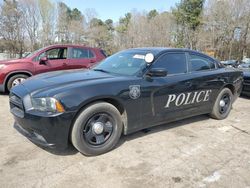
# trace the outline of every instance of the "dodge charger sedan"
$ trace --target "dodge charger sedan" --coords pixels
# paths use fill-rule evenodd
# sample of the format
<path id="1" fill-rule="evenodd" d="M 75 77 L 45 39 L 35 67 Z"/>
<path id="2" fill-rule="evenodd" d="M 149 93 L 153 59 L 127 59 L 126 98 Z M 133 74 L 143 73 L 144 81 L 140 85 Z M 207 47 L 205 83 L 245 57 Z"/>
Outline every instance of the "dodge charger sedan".
<path id="1" fill-rule="evenodd" d="M 216 60 L 199 52 L 183 49 L 155 48 L 139 48 L 127 50 L 114 54 L 89 70 L 69 71 L 63 71 L 42 74 L 31 78 L 25 82 L 13 88 L 10 93 L 10 108 L 15 120 L 14 127 L 33 142 L 47 147 L 66 148 L 70 142 L 77 150 L 86 155 L 95 155 L 102 154 L 114 148 L 118 142 L 121 134 L 126 135 L 142 129 L 202 114 L 209 114 L 213 118 L 220 120 L 226 118 L 229 114 L 233 103 L 240 94 L 242 87 L 242 72 L 233 68 L 226 68 Z"/>

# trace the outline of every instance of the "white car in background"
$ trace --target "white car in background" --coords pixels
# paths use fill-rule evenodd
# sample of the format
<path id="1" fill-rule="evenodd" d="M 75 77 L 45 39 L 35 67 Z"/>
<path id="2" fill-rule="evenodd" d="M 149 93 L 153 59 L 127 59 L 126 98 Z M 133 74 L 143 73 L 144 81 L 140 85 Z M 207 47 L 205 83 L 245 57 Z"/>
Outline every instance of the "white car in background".
<path id="1" fill-rule="evenodd" d="M 241 61 L 244 62 L 238 66 L 238 68 L 245 69 L 249 69 L 250 67 L 250 58 L 245 58 Z"/>

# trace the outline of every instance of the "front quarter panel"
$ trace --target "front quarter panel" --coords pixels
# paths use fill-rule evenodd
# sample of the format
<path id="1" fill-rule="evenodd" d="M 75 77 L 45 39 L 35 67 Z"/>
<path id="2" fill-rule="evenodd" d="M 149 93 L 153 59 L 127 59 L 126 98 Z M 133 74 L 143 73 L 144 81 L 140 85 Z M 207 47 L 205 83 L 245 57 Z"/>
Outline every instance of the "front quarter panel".
<path id="1" fill-rule="evenodd" d="M 126 118 L 127 120 L 126 125 L 129 125 L 129 127 L 125 127 L 125 134 L 130 127 L 134 127 L 135 125 L 139 127 L 142 123 L 141 118 L 141 106 L 142 102 L 141 98 L 137 99 L 138 100 L 133 99 L 129 96 L 130 86 L 133 85 L 140 85 L 141 81 L 140 78 L 133 78 L 131 79 L 121 80 L 117 80 L 112 82 L 104 83 L 99 83 L 95 85 L 91 84 L 86 86 L 78 86 L 74 88 L 67 89 L 63 92 L 58 92 L 58 94 L 55 94 L 55 98 L 59 99 L 65 108 L 66 112 L 74 112 L 76 117 L 79 112 L 87 106 L 92 103 L 98 101 L 111 101 L 109 100 L 115 101 L 121 105 L 124 109 L 126 113 Z"/>
<path id="2" fill-rule="evenodd" d="M 3 85 L 5 85 L 10 77 L 12 76 L 10 75 L 21 73 L 25 73 L 29 75 L 33 75 L 34 73 L 34 66 L 32 62 L 28 61 L 26 62 L 11 64 L 7 65 L 7 67 L 1 71 L 0 75 L 0 80 L 3 81 Z"/>

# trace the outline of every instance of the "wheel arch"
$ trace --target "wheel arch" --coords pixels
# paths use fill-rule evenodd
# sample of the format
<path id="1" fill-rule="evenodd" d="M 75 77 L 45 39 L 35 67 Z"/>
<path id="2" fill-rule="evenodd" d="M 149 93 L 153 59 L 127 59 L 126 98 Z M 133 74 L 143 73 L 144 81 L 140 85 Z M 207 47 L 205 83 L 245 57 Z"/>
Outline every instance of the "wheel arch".
<path id="1" fill-rule="evenodd" d="M 226 88 L 230 89 L 233 95 L 235 96 L 236 92 L 236 90 L 233 84 L 226 84 L 222 89 Z"/>
<path id="2" fill-rule="evenodd" d="M 123 124 L 123 129 L 122 133 L 125 134 L 127 134 L 127 126 L 128 122 L 127 117 L 127 113 L 125 108 L 120 101 L 111 97 L 104 97 L 106 98 L 95 99 L 91 100 L 84 104 L 79 108 L 74 116 L 72 123 L 71 123 L 68 135 L 68 140 L 71 142 L 70 136 L 72 131 L 73 126 L 78 116 L 82 111 L 83 110 L 89 106 L 95 103 L 101 102 L 105 102 L 111 104 L 115 107 L 116 107 L 119 112 L 120 112 Z"/>
<path id="3" fill-rule="evenodd" d="M 217 96 L 214 102 L 212 110 L 210 114 L 210 118 L 211 117 L 215 119 L 221 120 L 226 118 L 229 115 L 232 105 L 236 98 L 235 95 L 236 97 L 236 90 L 233 84 L 227 83 L 229 84 L 226 84 L 222 87 Z M 232 95 L 232 99 L 228 100 L 230 101 L 230 106 L 226 108 L 229 108 L 227 109 L 226 110 L 226 115 L 225 112 L 222 112 L 221 114 L 219 107 L 220 109 L 220 104 L 219 104 L 222 99 L 222 98 L 225 93 L 226 92 L 222 93 L 222 92 L 226 90 L 224 89 L 231 91 Z"/>
<path id="4" fill-rule="evenodd" d="M 10 78 L 15 75 L 19 74 L 23 74 L 29 76 L 30 77 L 34 75 L 30 72 L 28 71 L 13 71 L 9 73 L 8 73 L 4 81 L 4 85 L 5 91 L 9 90 L 7 88 L 7 84 Z"/>

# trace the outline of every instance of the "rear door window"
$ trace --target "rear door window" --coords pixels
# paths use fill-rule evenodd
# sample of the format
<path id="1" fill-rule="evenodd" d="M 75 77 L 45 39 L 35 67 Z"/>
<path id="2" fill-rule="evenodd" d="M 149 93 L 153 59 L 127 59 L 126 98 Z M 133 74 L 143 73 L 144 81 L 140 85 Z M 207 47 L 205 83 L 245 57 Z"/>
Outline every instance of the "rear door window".
<path id="1" fill-rule="evenodd" d="M 70 58 L 75 59 L 86 59 L 93 58 L 94 56 L 93 51 L 92 53 L 89 49 L 79 48 L 71 48 L 71 53 Z"/>
<path id="2" fill-rule="evenodd" d="M 215 63 L 210 59 L 205 57 L 193 54 L 190 54 L 190 59 L 189 57 L 190 62 L 190 66 L 191 72 L 202 71 L 215 69 L 216 67 L 215 68 Z"/>

